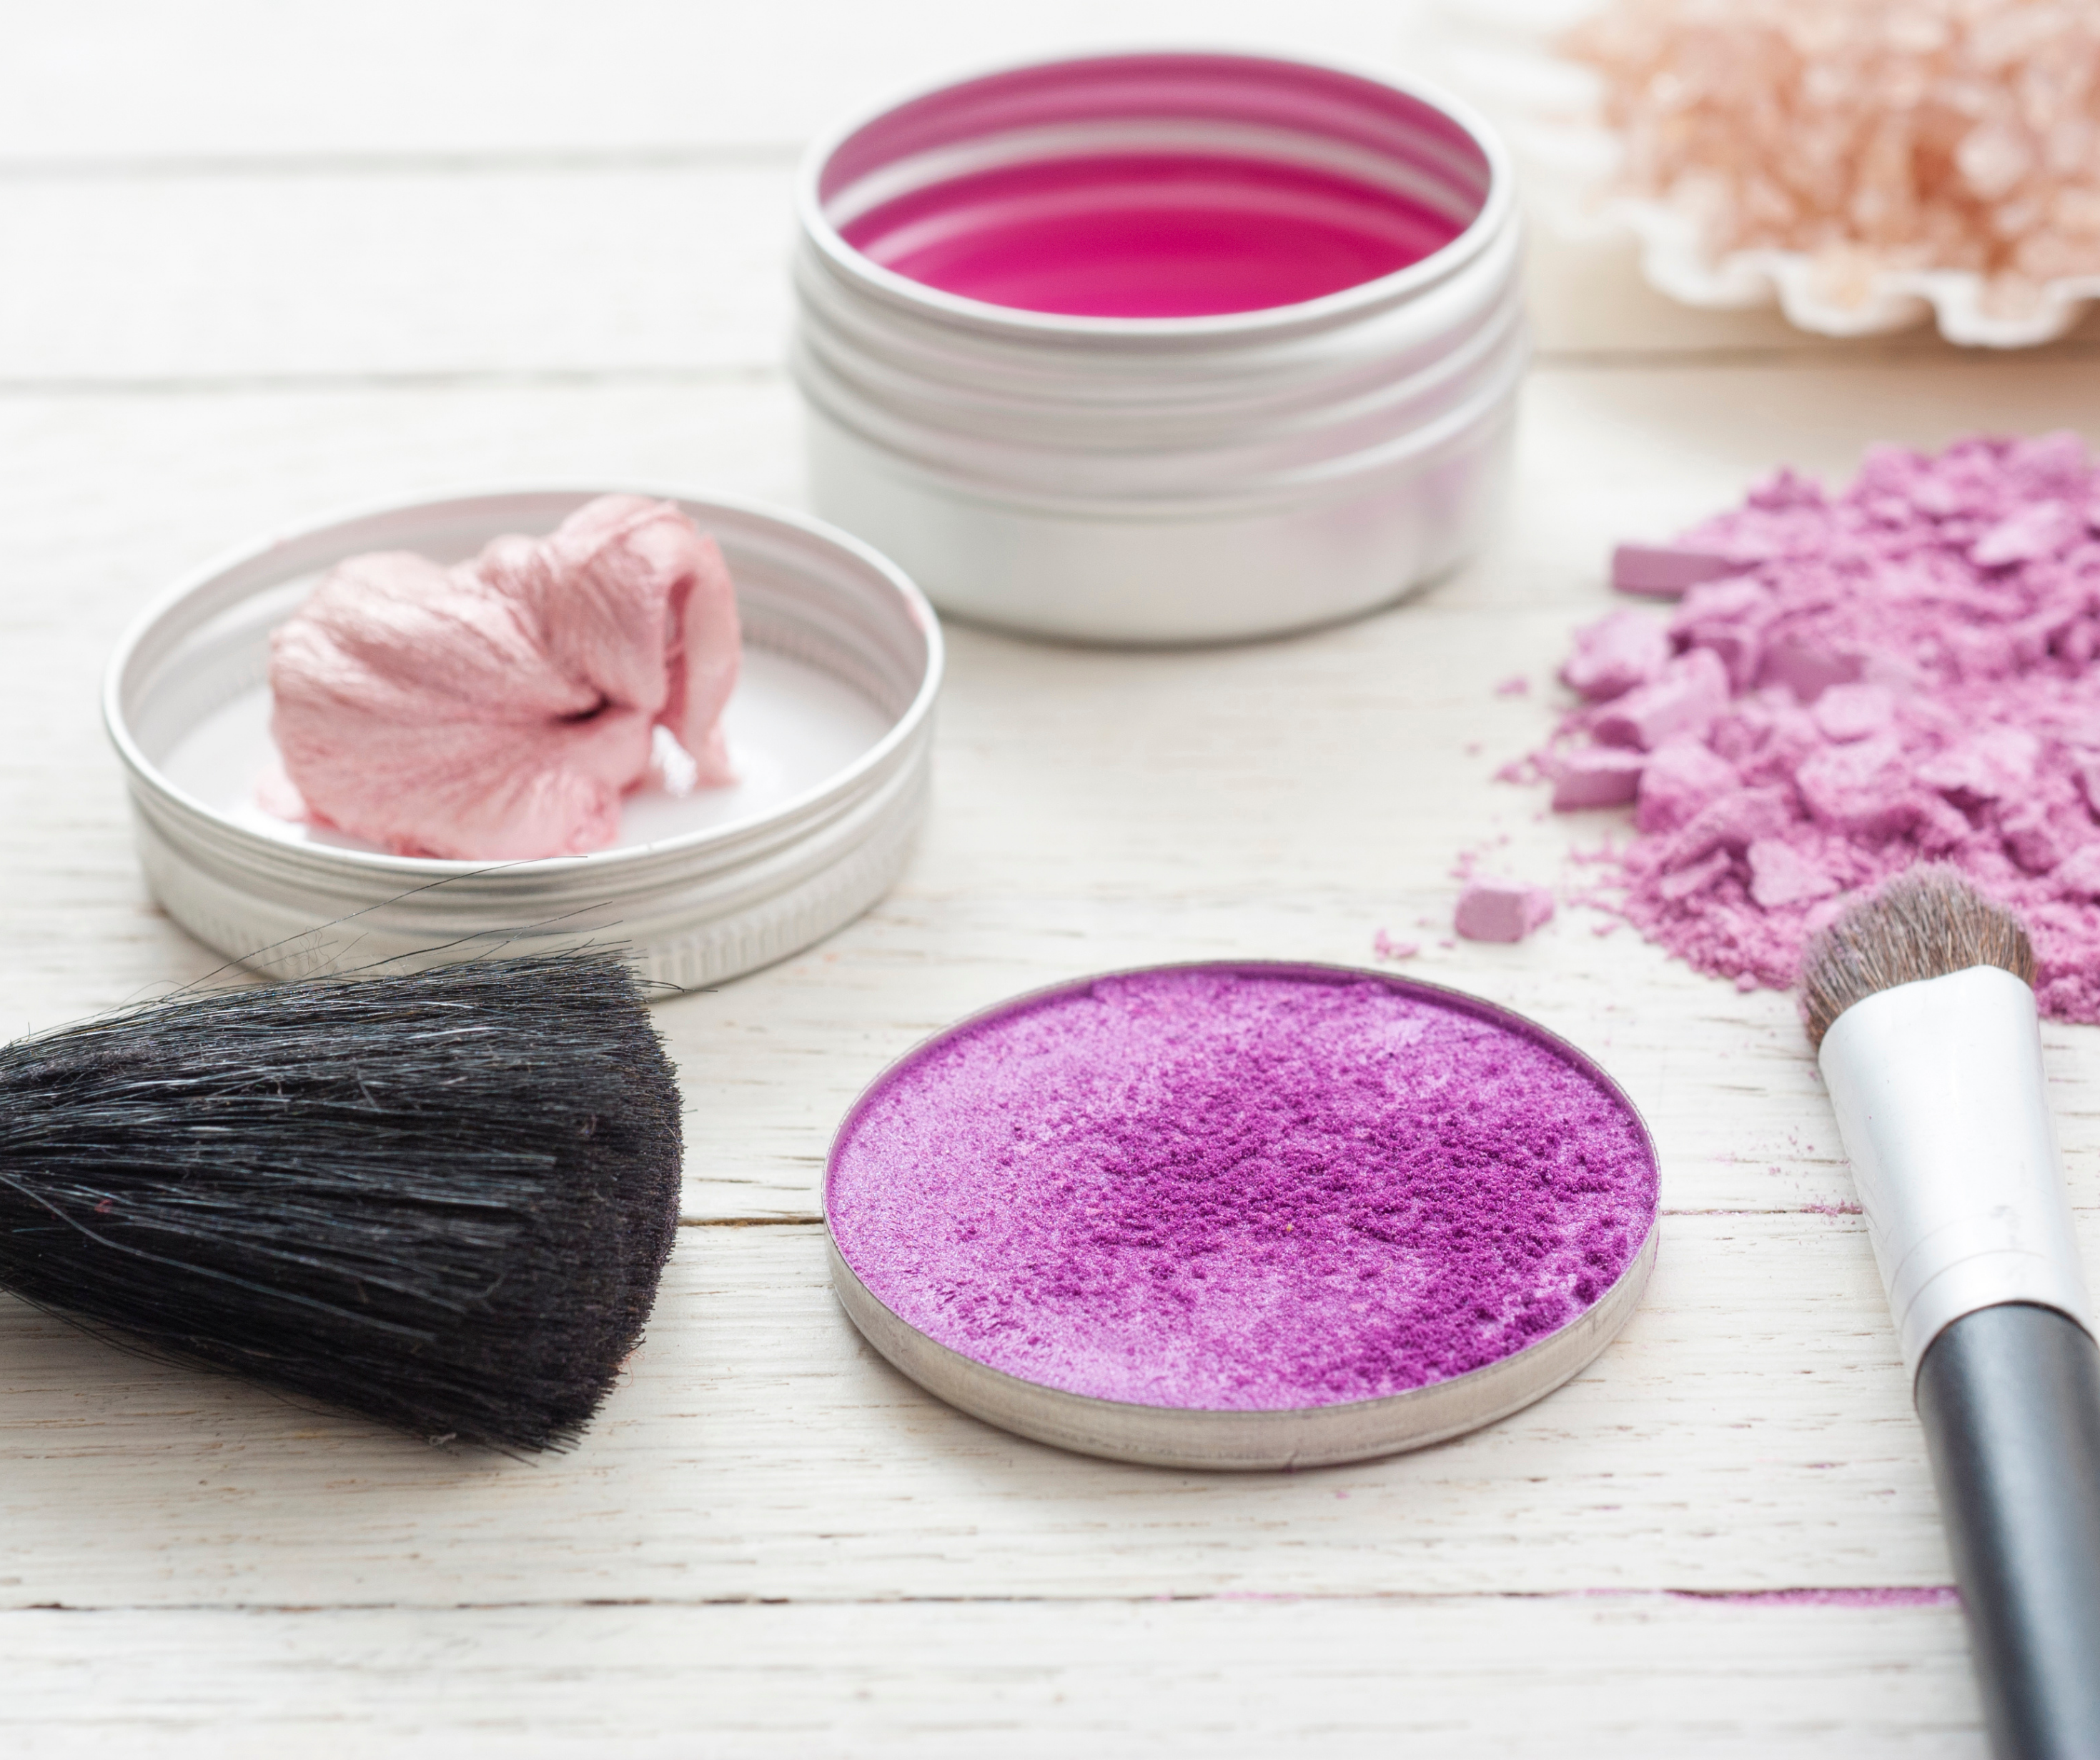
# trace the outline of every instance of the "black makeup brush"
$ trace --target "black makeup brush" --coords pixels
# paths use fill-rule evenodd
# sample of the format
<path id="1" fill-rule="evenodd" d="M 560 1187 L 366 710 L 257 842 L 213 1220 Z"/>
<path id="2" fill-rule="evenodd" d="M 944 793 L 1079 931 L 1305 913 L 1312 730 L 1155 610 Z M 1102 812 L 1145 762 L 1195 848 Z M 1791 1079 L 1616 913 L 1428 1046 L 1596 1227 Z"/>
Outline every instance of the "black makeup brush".
<path id="1" fill-rule="evenodd" d="M 456 1437 L 512 1451 L 563 1446 L 588 1421 L 641 1332 L 675 1233 L 681 1155 L 679 1091 L 631 971 L 610 954 L 583 953 L 494 960 L 408 975 L 315 979 L 177 999 L 0 1048 L 0 1285 L 54 1313 L 164 1354 L 234 1371 L 436 1440 Z"/>
<path id="2" fill-rule="evenodd" d="M 1960 1588 L 1995 1754 L 2001 1760 L 2091 1760 L 2100 1754 L 2100 1361 L 2044 1089 L 2030 941 L 2019 922 L 1946 869 L 1917 869 L 1850 912 L 1811 947 L 1803 964 L 1806 1009 L 1913 1384 Z"/>

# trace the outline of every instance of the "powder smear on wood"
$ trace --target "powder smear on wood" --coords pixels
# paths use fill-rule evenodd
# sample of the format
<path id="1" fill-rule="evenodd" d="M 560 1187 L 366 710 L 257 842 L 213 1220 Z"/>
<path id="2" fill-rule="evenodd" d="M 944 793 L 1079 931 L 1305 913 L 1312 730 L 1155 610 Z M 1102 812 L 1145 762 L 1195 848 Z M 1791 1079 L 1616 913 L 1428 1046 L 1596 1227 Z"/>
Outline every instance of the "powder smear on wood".
<path id="1" fill-rule="evenodd" d="M 1794 983 L 1803 942 L 1857 893 L 1925 859 L 1945 862 L 2026 920 L 2036 949 L 2042 1007 L 2060 1019 L 2100 1021 L 2100 476 L 2075 434 L 2028 439 L 1965 438 L 1935 456 L 1889 447 L 1870 451 L 1854 483 L 1836 495 L 1784 470 L 1731 510 L 1683 535 L 1683 552 L 1727 559 L 1727 572 L 1690 587 L 1666 624 L 1649 612 L 1623 609 L 1580 632 L 1563 678 L 1583 698 L 1539 760 L 1564 809 L 1631 799 L 1636 836 L 1601 855 L 1608 896 L 1651 938 L 1705 971 L 1778 988 Z"/>
<path id="2" fill-rule="evenodd" d="M 1242 1410 L 1299 1408 L 1392 1395 L 1494 1363 L 1575 1318 L 1627 1269 L 1656 1213 L 1657 1169 L 1643 1130 L 1617 1092 L 1563 1049 L 1493 1014 L 1371 980 L 1256 975 L 1197 967 L 1124 975 L 1027 1002 L 939 1038 L 885 1079 L 842 1129 L 828 1177 L 827 1212 L 840 1252 L 873 1293 L 908 1322 L 959 1353 L 1019 1377 L 1076 1393 L 1161 1406 Z"/>

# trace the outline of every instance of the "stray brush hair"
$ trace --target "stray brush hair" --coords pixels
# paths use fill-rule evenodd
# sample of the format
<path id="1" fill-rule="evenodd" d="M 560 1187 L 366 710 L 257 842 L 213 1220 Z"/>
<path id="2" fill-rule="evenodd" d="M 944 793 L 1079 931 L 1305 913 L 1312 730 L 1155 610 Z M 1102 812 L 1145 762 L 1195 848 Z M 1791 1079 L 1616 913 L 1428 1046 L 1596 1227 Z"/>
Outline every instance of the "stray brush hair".
<path id="1" fill-rule="evenodd" d="M 1983 897 L 1952 869 L 1936 863 L 1911 869 L 1851 909 L 1812 940 L 1802 957 L 1803 1006 L 1811 1045 L 1818 1049 L 1830 1026 L 1852 1005 L 1885 989 L 1980 966 L 2000 966 L 2032 987 L 2036 975 L 2034 953 L 2027 933 L 2016 915 Z"/>
<path id="2" fill-rule="evenodd" d="M 52 1313 L 148 1351 L 236 1372 L 435 1440 L 461 1439 L 514 1452 L 562 1447 L 577 1437 L 640 1335 L 675 1235 L 682 1155 L 679 1089 L 633 973 L 615 955 L 587 952 L 496 959 L 403 975 L 323 978 L 170 1000 L 0 1048 L 0 1285 Z"/>

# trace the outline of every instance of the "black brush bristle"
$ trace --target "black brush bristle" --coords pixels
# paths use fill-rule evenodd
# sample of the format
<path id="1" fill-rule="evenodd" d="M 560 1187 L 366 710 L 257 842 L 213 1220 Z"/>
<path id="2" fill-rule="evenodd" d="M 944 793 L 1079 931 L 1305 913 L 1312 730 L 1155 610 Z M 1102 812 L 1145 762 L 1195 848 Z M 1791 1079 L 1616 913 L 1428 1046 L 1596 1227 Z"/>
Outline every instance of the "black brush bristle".
<path id="1" fill-rule="evenodd" d="M 0 1285 L 64 1317 L 428 1436 L 527 1451 L 564 1445 L 589 1419 L 641 1332 L 676 1232 L 682 1144 L 677 1080 L 625 964 L 605 953 L 488 961 L 402 976 L 310 980 L 181 999 L 0 1048 Z"/>
<path id="2" fill-rule="evenodd" d="M 1819 1049 L 1826 1032 L 1846 1008 L 1882 990 L 1980 966 L 2000 966 L 2032 986 L 2036 978 L 2034 953 L 2027 931 L 2013 913 L 1983 897 L 1953 869 L 1930 864 L 1900 874 L 1870 898 L 1852 907 L 1810 943 L 1802 962 L 1803 1007 L 1811 1046 Z"/>

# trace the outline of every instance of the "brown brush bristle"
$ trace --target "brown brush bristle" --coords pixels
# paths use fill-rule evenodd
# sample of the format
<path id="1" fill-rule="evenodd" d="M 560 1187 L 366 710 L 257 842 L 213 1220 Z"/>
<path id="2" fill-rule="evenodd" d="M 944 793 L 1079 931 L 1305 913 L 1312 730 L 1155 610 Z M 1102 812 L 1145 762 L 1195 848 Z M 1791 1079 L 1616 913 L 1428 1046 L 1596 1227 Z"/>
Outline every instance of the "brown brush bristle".
<path id="1" fill-rule="evenodd" d="M 1803 1002 L 1811 1044 L 1818 1049 L 1830 1026 L 1851 1005 L 1885 989 L 1980 966 L 2000 966 L 2032 986 L 2035 980 L 2035 957 L 2027 932 L 2014 914 L 1980 895 L 1952 869 L 1936 865 L 1912 869 L 1850 910 L 1813 939 L 1802 957 Z"/>

